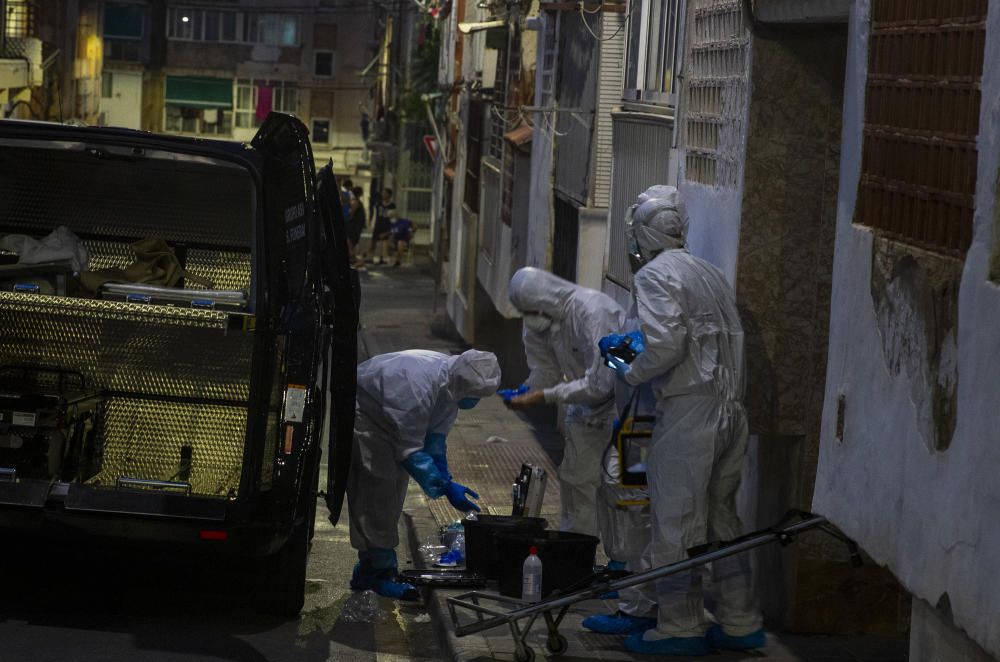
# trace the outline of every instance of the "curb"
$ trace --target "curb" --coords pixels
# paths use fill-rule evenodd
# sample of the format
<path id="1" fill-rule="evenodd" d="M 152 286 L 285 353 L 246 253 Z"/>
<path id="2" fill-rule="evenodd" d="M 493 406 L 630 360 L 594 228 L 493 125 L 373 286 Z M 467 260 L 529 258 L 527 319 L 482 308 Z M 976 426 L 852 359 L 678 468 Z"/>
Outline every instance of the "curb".
<path id="1" fill-rule="evenodd" d="M 447 602 L 447 596 L 442 589 L 426 588 L 421 590 L 424 600 L 424 604 L 440 636 L 446 659 L 456 662 L 464 662 L 477 659 L 495 659 L 492 651 L 484 637 L 475 635 L 459 638 L 452 627 Z M 437 527 L 435 521 L 425 506 L 426 515 L 416 517 L 412 511 L 404 511 L 409 549 L 414 567 L 424 567 L 419 551 L 420 542 L 425 536 L 433 534 Z"/>

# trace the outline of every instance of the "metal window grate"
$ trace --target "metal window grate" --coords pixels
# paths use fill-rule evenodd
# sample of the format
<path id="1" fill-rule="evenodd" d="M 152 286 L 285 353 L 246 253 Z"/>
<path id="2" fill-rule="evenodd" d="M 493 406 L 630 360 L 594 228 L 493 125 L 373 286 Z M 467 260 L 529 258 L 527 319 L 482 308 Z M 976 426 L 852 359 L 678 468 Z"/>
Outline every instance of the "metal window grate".
<path id="1" fill-rule="evenodd" d="M 977 172 L 977 148 L 981 94 L 979 83 L 983 68 L 987 0 L 951 0 L 944 2 L 904 2 L 900 0 L 874 0 L 872 7 L 872 28 L 870 40 L 861 179 L 855 221 L 893 239 L 950 255 L 963 255 L 971 242 Z"/>
<path id="2" fill-rule="evenodd" d="M 469 101 L 466 143 L 466 154 L 464 192 L 464 204 L 474 213 L 478 213 L 479 208 L 480 168 L 482 152 L 482 140 L 484 117 L 484 101 L 474 99 Z"/>
<path id="3" fill-rule="evenodd" d="M 621 112 L 612 114 L 613 132 L 613 152 L 611 201 L 609 211 L 609 235 L 607 277 L 623 287 L 630 287 L 632 275 L 627 256 L 625 217 L 627 210 L 641 192 L 651 185 L 668 183 L 669 157 L 672 141 L 673 123 L 669 118 L 635 113 Z"/>
<path id="4" fill-rule="evenodd" d="M 749 61 L 748 54 L 749 41 L 740 4 L 727 0 L 696 0 L 690 15 L 693 24 L 689 55 L 689 71 L 685 94 L 685 180 L 711 186 L 734 187 L 739 170 L 738 157 L 742 141 Z"/>
<path id="5" fill-rule="evenodd" d="M 37 24 L 37 3 L 29 0 L 7 0 L 5 15 L 3 21 L 5 28 L 5 36 L 9 38 L 24 38 L 36 36 Z"/>

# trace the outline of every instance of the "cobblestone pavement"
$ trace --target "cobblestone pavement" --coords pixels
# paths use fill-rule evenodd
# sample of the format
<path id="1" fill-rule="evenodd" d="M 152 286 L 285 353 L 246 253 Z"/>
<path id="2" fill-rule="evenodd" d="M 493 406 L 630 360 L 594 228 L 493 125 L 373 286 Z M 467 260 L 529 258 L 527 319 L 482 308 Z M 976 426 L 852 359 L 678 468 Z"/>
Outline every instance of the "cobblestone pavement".
<path id="1" fill-rule="evenodd" d="M 500 514 L 510 512 L 510 484 L 523 461 L 542 465 L 551 474 L 542 513 L 553 526 L 557 524 L 558 494 L 553 457 L 558 461 L 560 438 L 552 423 L 554 419 L 529 420 L 505 408 L 497 398 L 482 401 L 476 409 L 461 413 L 449 437 L 449 464 L 456 479 L 478 491 L 485 511 Z M 362 344 L 368 355 L 411 348 L 420 348 L 452 353 L 463 350 L 460 340 L 447 334 L 442 302 L 438 301 L 436 313 L 432 280 L 427 274 L 387 269 L 371 269 L 363 276 Z M 770 634 L 767 649 L 749 654 L 717 654 L 708 658 L 722 662 L 749 660 L 764 662 L 901 662 L 907 658 L 905 637 L 812 637 Z M 460 638 L 455 636 L 445 600 L 456 591 L 428 590 L 426 597 L 442 636 L 448 660 L 513 660 L 514 645 L 509 630 L 502 628 Z M 578 604 L 571 609 L 560 629 L 569 641 L 569 649 L 560 659 L 569 662 L 588 659 L 611 660 L 647 660 L 652 658 L 632 655 L 622 650 L 621 639 L 583 631 L 579 624 L 587 615 L 612 611 L 614 603 L 595 600 Z M 405 508 L 411 535 L 410 561 L 420 562 L 416 547 L 438 535 L 439 527 L 458 518 L 458 514 L 443 500 L 427 500 L 415 484 L 411 484 Z M 541 659 L 545 649 L 544 627 L 529 635 L 529 642 Z"/>

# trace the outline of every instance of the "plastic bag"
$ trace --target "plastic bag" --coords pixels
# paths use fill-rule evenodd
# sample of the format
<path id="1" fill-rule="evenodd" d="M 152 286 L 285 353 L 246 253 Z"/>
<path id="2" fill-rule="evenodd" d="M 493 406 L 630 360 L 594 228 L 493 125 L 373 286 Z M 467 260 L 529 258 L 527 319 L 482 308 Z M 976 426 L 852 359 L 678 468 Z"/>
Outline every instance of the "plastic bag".
<path id="1" fill-rule="evenodd" d="M 344 622 L 353 623 L 380 623 L 386 621 L 386 614 L 379 608 L 379 596 L 372 589 L 353 593 L 345 602 L 341 612 L 341 618 Z"/>
<path id="2" fill-rule="evenodd" d="M 440 542 L 440 537 L 431 537 L 422 545 L 418 549 L 425 565 L 433 564 L 441 555 L 447 552 L 449 548 Z"/>
<path id="3" fill-rule="evenodd" d="M 440 556 L 440 557 L 434 565 L 438 567 L 456 567 L 464 565 L 465 559 L 465 540 L 464 533 L 458 533 L 450 545 L 448 551 Z"/>

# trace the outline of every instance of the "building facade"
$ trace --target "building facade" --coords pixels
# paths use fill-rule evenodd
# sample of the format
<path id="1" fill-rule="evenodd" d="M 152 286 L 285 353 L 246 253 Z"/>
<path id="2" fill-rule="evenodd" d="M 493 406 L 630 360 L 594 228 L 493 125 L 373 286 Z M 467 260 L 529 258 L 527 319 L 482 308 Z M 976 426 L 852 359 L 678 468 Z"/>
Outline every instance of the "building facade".
<path id="1" fill-rule="evenodd" d="M 1000 6 L 993 2 L 905 4 L 875 0 L 860 0 L 852 7 L 849 28 L 828 363 L 821 431 L 821 451 L 814 505 L 893 572 L 914 596 L 911 636 L 911 660 L 991 660 L 1000 657 L 1000 557 L 996 552 L 1000 527 L 992 506 L 1000 496 L 994 470 L 1000 463 L 995 439 L 997 383 L 993 376 L 1000 352 L 994 328 L 1000 312 L 1000 292 L 997 288 L 998 176 L 1000 169 L 1000 72 L 993 64 L 1000 52 Z"/>
<path id="2" fill-rule="evenodd" d="M 995 318 L 997 149 L 996 76 L 984 63 L 994 62 L 1000 7 L 989 3 L 902 3 L 889 0 L 758 0 L 752 4 L 730 0 L 627 1 L 595 3 L 455 3 L 441 55 L 441 89 L 449 98 L 445 153 L 436 191 L 449 249 L 443 256 L 449 317 L 466 340 L 517 354 L 520 329 L 504 289 L 513 270 L 530 263 L 630 302 L 631 276 L 625 254 L 625 213 L 639 192 L 654 184 L 674 184 L 682 191 L 690 217 L 689 250 L 719 267 L 735 288 L 745 329 L 751 440 L 740 507 L 748 527 L 768 526 L 789 510 L 816 508 L 857 540 L 874 562 L 855 570 L 843 551 L 815 536 L 790 547 L 756 553 L 757 586 L 770 624 L 793 630 L 815 632 L 894 632 L 911 625 L 912 659 L 990 659 L 999 652 L 989 505 L 998 496 L 993 480 L 989 373 L 999 355 L 987 325 Z M 519 44 L 520 78 L 534 80 L 532 101 L 510 97 L 513 37 L 534 33 L 535 49 Z M 506 43 L 488 34 L 503 25 Z"/>
<path id="3" fill-rule="evenodd" d="M 333 160 L 337 173 L 365 177 L 367 165 L 365 114 L 370 118 L 373 77 L 363 73 L 380 50 L 376 3 L 321 0 L 294 4 L 246 0 L 239 2 L 151 0 L 144 2 L 104 2 L 102 12 L 105 62 L 101 78 L 102 123 L 168 133 L 248 141 L 271 110 L 297 115 L 309 128 L 317 163 Z"/>

